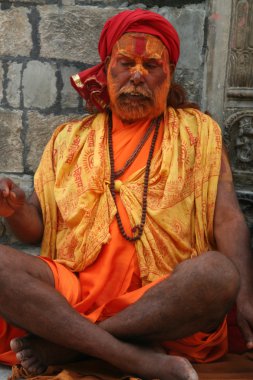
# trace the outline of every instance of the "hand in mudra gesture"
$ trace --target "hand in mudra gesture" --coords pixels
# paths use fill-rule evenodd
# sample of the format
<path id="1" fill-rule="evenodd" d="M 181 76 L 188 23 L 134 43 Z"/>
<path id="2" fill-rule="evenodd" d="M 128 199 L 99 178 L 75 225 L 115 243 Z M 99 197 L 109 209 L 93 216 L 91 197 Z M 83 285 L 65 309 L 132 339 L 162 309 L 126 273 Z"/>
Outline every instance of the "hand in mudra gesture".
<path id="1" fill-rule="evenodd" d="M 10 179 L 8 178 L 1 178 L 0 181 L 0 216 L 3 217 L 9 217 L 15 213 L 18 209 L 24 205 L 25 199 L 25 194 L 23 190 L 18 186 Z"/>

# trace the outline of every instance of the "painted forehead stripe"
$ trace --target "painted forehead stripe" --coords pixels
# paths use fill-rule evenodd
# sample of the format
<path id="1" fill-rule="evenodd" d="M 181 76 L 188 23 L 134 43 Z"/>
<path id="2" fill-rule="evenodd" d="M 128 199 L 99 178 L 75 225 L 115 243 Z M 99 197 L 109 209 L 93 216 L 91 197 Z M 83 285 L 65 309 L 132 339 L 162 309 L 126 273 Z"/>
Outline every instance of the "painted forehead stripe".
<path id="1" fill-rule="evenodd" d="M 120 54 L 127 55 L 131 54 L 139 56 L 144 55 L 150 56 L 150 58 L 160 59 L 162 57 L 163 53 L 166 49 L 162 42 L 158 39 L 153 36 L 147 35 L 136 36 L 135 34 L 126 34 L 115 44 L 115 51 Z"/>
<path id="2" fill-rule="evenodd" d="M 135 42 L 134 45 L 134 53 L 138 55 L 141 55 L 145 53 L 146 51 L 147 39 L 143 37 L 139 37 L 141 38 L 135 38 L 134 41 Z"/>

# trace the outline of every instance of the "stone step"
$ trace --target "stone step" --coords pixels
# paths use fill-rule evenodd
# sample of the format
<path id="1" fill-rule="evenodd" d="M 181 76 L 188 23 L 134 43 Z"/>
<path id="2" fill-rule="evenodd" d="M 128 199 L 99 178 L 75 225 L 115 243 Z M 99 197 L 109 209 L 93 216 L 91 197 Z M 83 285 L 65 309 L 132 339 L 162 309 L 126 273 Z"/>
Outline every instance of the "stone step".
<path id="1" fill-rule="evenodd" d="M 5 366 L 1 365 L 0 366 L 0 380 L 7 380 L 10 375 L 11 375 L 11 371 L 10 367 Z"/>

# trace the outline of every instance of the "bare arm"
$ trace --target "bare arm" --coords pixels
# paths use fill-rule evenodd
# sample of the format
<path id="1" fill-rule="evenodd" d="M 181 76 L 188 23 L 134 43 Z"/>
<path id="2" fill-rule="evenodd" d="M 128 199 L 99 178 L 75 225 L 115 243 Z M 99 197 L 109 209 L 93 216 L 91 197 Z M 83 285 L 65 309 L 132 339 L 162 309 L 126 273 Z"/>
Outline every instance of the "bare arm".
<path id="1" fill-rule="evenodd" d="M 7 223 L 10 227 L 13 233 L 23 242 L 32 244 L 39 243 L 42 238 L 44 230 L 40 204 L 37 196 L 35 192 L 32 195 L 27 201 L 24 191 L 20 188 L 11 180 L 7 178 L 0 179 L 0 216 L 5 217 Z"/>
<path id="2" fill-rule="evenodd" d="M 238 323 L 248 344 L 248 348 L 253 348 L 253 258 L 250 245 L 250 235 L 243 215 L 240 209 L 234 189 L 232 175 L 227 154 L 223 148 L 222 157 L 222 162 L 218 187 L 218 191 L 215 210 L 214 227 L 214 232 L 218 250 L 224 254 L 232 260 L 236 266 L 240 274 L 241 282 L 241 286 L 237 300 L 238 318 Z"/>

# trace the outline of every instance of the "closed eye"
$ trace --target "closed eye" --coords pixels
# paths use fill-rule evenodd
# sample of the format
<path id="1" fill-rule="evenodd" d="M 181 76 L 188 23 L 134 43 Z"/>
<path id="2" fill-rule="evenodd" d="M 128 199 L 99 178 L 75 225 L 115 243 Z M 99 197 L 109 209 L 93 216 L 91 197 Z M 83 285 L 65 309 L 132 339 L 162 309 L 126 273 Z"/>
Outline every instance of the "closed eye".
<path id="1" fill-rule="evenodd" d="M 122 58 L 119 60 L 120 65 L 124 67 L 133 67 L 135 65 L 135 61 L 133 60 Z"/>
<path id="2" fill-rule="evenodd" d="M 161 65 L 160 61 L 159 61 L 155 59 L 150 59 L 152 60 L 148 60 L 143 63 L 143 65 L 145 68 L 151 70 L 149 69 L 154 69 L 160 66 Z"/>

